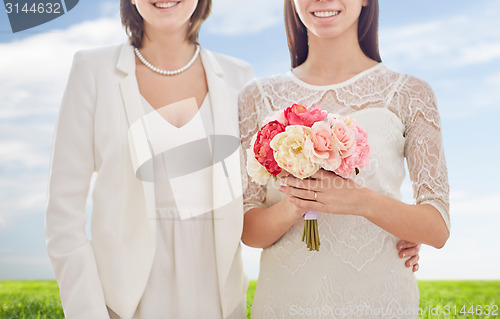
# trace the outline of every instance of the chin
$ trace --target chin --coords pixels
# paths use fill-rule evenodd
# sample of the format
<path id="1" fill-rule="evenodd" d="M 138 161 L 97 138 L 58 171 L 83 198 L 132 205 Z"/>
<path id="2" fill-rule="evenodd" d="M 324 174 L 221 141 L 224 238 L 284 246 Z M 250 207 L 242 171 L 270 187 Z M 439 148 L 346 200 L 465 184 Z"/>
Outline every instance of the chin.
<path id="1" fill-rule="evenodd" d="M 315 26 L 309 31 L 309 35 L 313 35 L 318 38 L 323 39 L 331 39 L 343 37 L 347 37 L 354 36 L 357 40 L 357 28 L 353 27 L 354 26 L 348 27 L 337 24 L 335 25 L 325 25 Z"/>
<path id="2" fill-rule="evenodd" d="M 154 25 L 154 29 L 158 31 L 166 34 L 177 33 L 181 32 L 185 29 L 186 23 L 182 23 L 181 21 L 177 21 L 176 19 L 164 19 L 163 21 L 159 21 L 158 23 Z"/>
<path id="3" fill-rule="evenodd" d="M 310 32 L 310 34 L 313 34 L 316 38 L 323 39 L 332 39 L 340 37 L 340 36 L 344 33 L 338 30 L 326 30 L 322 29 L 324 30 L 317 30 L 314 32 Z"/>

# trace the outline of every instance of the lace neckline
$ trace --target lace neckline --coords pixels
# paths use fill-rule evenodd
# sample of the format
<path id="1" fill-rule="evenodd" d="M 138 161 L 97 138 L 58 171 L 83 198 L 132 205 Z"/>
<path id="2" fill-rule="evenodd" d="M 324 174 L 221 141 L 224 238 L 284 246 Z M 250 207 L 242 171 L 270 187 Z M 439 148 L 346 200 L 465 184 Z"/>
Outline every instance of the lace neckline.
<path id="1" fill-rule="evenodd" d="M 314 85 L 306 82 L 298 78 L 291 70 L 286 73 L 287 76 L 291 78 L 292 81 L 301 86 L 313 90 L 326 90 L 333 89 L 348 85 L 356 81 L 362 77 L 379 69 L 383 67 L 383 63 L 381 62 L 363 71 L 344 81 L 335 84 L 323 85 Z"/>

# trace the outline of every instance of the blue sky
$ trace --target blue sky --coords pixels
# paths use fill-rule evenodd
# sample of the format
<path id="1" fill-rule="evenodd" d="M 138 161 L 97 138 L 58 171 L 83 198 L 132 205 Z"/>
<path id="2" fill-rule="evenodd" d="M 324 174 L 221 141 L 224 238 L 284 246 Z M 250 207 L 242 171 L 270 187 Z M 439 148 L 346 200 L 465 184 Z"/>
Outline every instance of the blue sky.
<path id="1" fill-rule="evenodd" d="M 458 1 L 422 1 L 381 0 L 380 41 L 382 58 L 386 66 L 400 72 L 412 74 L 429 82 L 436 92 L 443 123 L 443 133 L 451 187 L 452 235 L 445 248 L 441 250 L 425 247 L 421 254 L 421 269 L 416 276 L 420 278 L 474 279 L 487 278 L 500 279 L 500 258 L 498 247 L 500 240 L 500 189 L 498 185 L 500 156 L 500 29 L 500 2 L 496 0 Z M 5 11 L 0 11 L 0 279 L 32 279 L 53 278 L 52 268 L 46 254 L 43 233 L 43 220 L 50 153 L 55 121 L 74 51 L 122 42 L 125 38 L 118 16 L 118 1 L 83 0 L 70 12 L 51 22 L 27 31 L 12 34 Z M 213 14 L 203 27 L 199 41 L 209 49 L 238 57 L 251 63 L 258 77 L 289 70 L 289 60 L 282 18 L 282 0 L 214 0 Z M 245 267 L 250 277 L 256 278 L 258 271 L 259 250 L 245 248 L 244 253 Z M 406 182 L 403 189 L 405 200 L 411 202 L 411 187 Z"/>

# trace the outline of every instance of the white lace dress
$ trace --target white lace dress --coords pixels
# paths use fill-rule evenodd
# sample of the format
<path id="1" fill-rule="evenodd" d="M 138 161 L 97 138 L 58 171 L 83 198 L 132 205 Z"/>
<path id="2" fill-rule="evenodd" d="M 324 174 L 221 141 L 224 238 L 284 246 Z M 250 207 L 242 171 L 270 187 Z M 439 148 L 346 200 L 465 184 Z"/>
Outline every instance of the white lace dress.
<path id="1" fill-rule="evenodd" d="M 357 183 L 390 197 L 401 199 L 400 189 L 405 176 L 405 157 L 417 205 L 427 203 L 436 207 L 449 228 L 448 198 L 449 194 L 446 164 L 442 146 L 440 121 L 434 94 L 428 84 L 414 77 L 390 71 L 381 63 L 342 83 L 326 86 L 316 86 L 308 84 L 295 77 L 291 72 L 250 82 L 240 96 L 240 121 L 243 148 L 247 148 L 251 138 L 261 126 L 265 117 L 293 104 L 319 105 L 328 112 L 350 115 L 367 131 L 372 152 L 369 166 L 354 178 Z M 419 295 L 417 283 L 413 273 L 398 256 L 396 245 L 399 239 L 362 217 L 319 213 L 318 221 L 321 244 L 319 252 L 309 252 L 301 240 L 303 222 L 297 223 L 274 244 L 262 252 L 259 277 L 252 309 L 252 318 L 418 318 Z M 269 207 L 283 198 L 275 185 L 259 186 L 246 178 L 245 211 L 255 207 Z"/>

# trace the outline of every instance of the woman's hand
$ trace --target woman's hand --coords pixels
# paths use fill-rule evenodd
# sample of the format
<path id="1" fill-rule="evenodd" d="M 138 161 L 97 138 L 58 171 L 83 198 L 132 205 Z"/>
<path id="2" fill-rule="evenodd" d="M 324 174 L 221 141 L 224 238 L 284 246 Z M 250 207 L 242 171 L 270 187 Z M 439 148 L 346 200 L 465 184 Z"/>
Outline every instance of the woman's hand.
<path id="1" fill-rule="evenodd" d="M 305 208 L 302 208 L 293 203 L 293 199 L 292 201 L 291 198 L 292 196 L 287 195 L 281 202 L 282 206 L 282 209 L 286 211 L 288 217 L 290 217 L 292 221 L 293 220 L 298 221 L 303 220 L 305 213 L 309 210 Z M 289 177 L 294 178 L 293 175 L 287 173 L 282 175 L 280 179 L 282 183 L 282 186 L 287 186 L 284 182 L 285 179 Z M 280 189 L 281 191 L 281 186 Z"/>
<path id="2" fill-rule="evenodd" d="M 305 215 L 309 209 L 305 208 L 302 208 L 296 205 L 290 200 L 290 196 L 286 196 L 288 197 L 284 199 L 282 205 L 283 203 L 284 211 L 285 211 L 292 222 L 295 223 L 303 220 Z"/>
<path id="3" fill-rule="evenodd" d="M 414 272 L 418 271 L 419 267 L 418 260 L 419 262 L 419 252 L 422 244 L 418 244 L 406 241 L 401 241 L 397 244 L 397 248 L 399 252 L 399 257 L 402 259 L 407 259 L 405 263 L 406 267 L 410 268 L 411 266 L 413 271 Z"/>
<path id="4" fill-rule="evenodd" d="M 360 186 L 350 179 L 346 179 L 339 176 L 334 173 L 321 169 L 309 179 L 301 180 L 290 175 L 282 179 L 283 186 L 280 187 L 280 192 L 286 194 L 291 202 L 299 208 L 306 210 L 315 210 L 327 213 L 351 215 L 361 215 L 363 192 L 367 189 Z"/>

